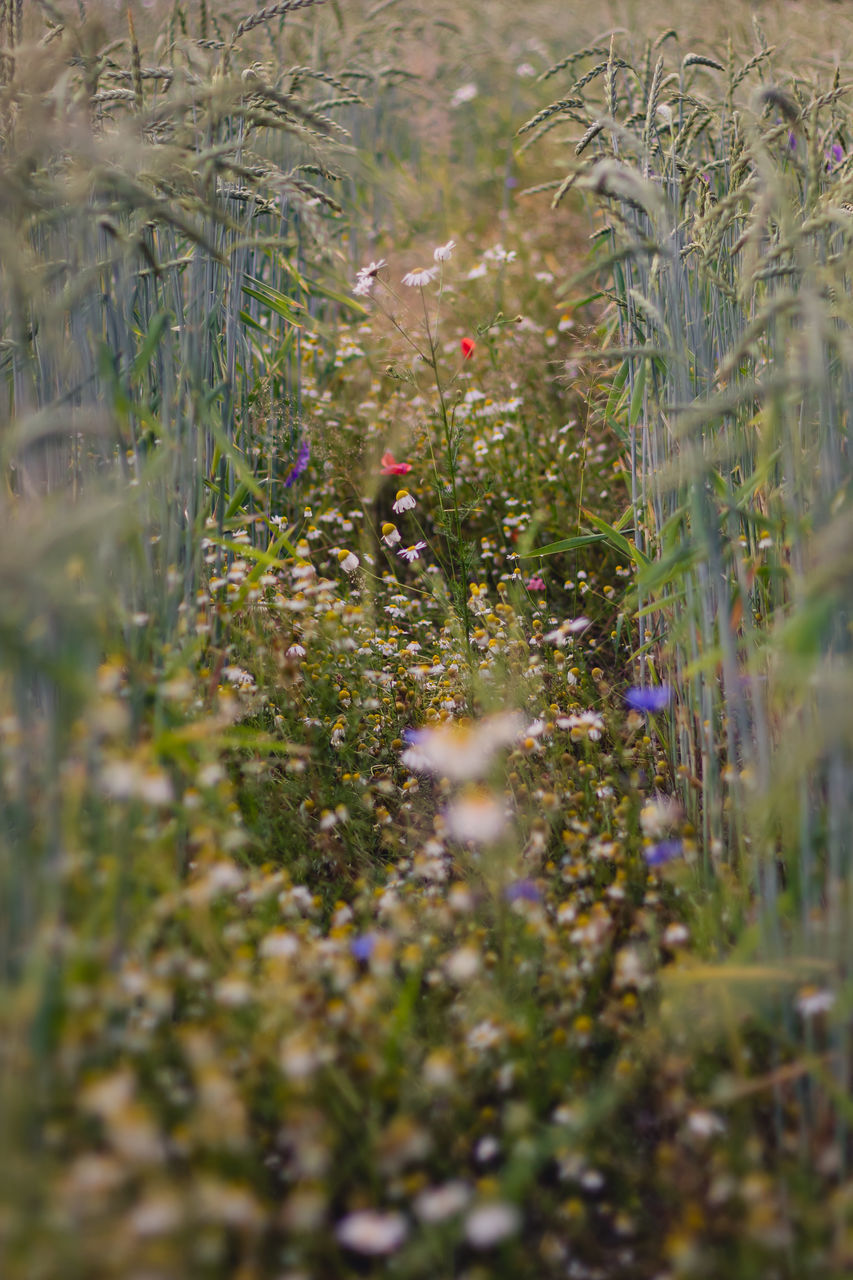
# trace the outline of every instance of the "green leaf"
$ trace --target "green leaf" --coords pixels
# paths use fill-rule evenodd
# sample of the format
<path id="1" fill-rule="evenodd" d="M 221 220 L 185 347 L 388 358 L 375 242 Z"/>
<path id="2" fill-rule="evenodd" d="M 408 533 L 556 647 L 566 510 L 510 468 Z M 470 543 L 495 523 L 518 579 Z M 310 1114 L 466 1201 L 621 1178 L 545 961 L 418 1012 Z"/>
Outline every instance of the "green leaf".
<path id="1" fill-rule="evenodd" d="M 624 359 L 613 381 L 605 410 L 607 420 L 616 416 L 624 387 L 628 378 L 629 366 L 628 360 Z"/>
<path id="2" fill-rule="evenodd" d="M 365 316 L 369 314 L 368 309 L 355 298 L 339 292 L 319 280 L 307 281 L 307 289 L 314 295 L 318 294 L 349 309 Z"/>
<path id="3" fill-rule="evenodd" d="M 302 322 L 296 312 L 301 309 L 301 304 L 265 283 L 252 277 L 247 277 L 248 283 L 243 283 L 243 292 L 292 324 L 301 327 Z"/>
<path id="4" fill-rule="evenodd" d="M 248 487 L 244 482 L 238 485 L 231 498 L 226 509 L 226 518 L 231 518 L 241 510 L 249 493 Z"/>
<path id="5" fill-rule="evenodd" d="M 310 296 L 321 295 L 349 309 L 364 315 L 369 314 L 368 309 L 352 295 L 342 294 L 321 280 L 309 279 L 302 275 L 293 263 L 280 256 L 277 260 L 278 266 L 287 272 L 298 285 L 301 292 Z"/>
<path id="6" fill-rule="evenodd" d="M 585 508 L 583 508 L 583 513 L 586 518 L 608 543 L 622 554 L 633 561 L 638 567 L 645 568 L 652 564 L 650 558 L 636 548 L 616 527 L 611 525 Z"/>
<path id="7" fill-rule="evenodd" d="M 265 570 L 270 568 L 280 570 L 287 566 L 278 557 L 283 548 L 293 559 L 300 559 L 299 553 L 293 545 L 290 539 L 295 527 L 291 526 L 280 532 L 272 541 L 266 551 L 242 543 L 238 543 L 226 537 L 215 534 L 208 535 L 208 540 L 213 544 L 233 552 L 242 558 L 254 561 L 254 566 L 245 580 L 249 584 L 255 582 Z"/>
<path id="8" fill-rule="evenodd" d="M 261 325 L 245 310 L 240 310 L 240 318 L 243 324 L 261 334 L 269 340 L 269 331 Z"/>
<path id="9" fill-rule="evenodd" d="M 633 615 L 637 619 L 653 616 L 655 614 L 660 613 L 669 608 L 675 603 L 686 599 L 686 590 L 677 590 L 668 595 L 662 600 L 655 600 L 637 609 Z"/>
<path id="10" fill-rule="evenodd" d="M 676 581 L 701 558 L 701 549 L 685 543 L 674 548 L 672 552 L 655 561 L 646 561 L 638 586 L 645 591 L 655 591 Z"/>
<path id="11" fill-rule="evenodd" d="M 529 552 L 519 554 L 518 559 L 534 558 L 577 549 L 598 542 L 604 541 L 603 534 L 586 534 L 567 538 Z"/>
<path id="12" fill-rule="evenodd" d="M 604 295 L 601 291 L 597 291 L 580 299 L 572 299 L 569 304 L 570 310 L 578 310 L 581 308 L 601 299 Z"/>
<path id="13" fill-rule="evenodd" d="M 703 651 L 702 655 L 686 665 L 683 672 L 683 680 L 688 681 L 696 675 L 714 671 L 723 664 L 723 651 L 722 646 L 716 645 L 710 649 Z"/>
<path id="14" fill-rule="evenodd" d="M 264 497 L 264 491 L 261 485 L 255 478 L 244 457 L 227 438 L 225 434 L 215 422 L 209 421 L 207 425 L 217 447 L 217 452 L 226 456 L 231 464 L 238 479 L 247 492 L 252 494 L 257 500 L 262 501 Z M 211 489 L 217 490 L 217 480 L 208 480 Z"/>
<path id="15" fill-rule="evenodd" d="M 160 311 L 153 316 L 142 345 L 133 362 L 130 372 L 131 383 L 141 377 L 147 369 L 152 357 L 171 318 L 171 313 L 167 311 Z"/>
<path id="16" fill-rule="evenodd" d="M 621 532 L 628 524 L 632 519 L 634 515 L 634 507 L 629 505 L 613 526 L 614 529 Z"/>
<path id="17" fill-rule="evenodd" d="M 629 410 L 629 425 L 632 427 L 636 425 L 642 413 L 643 406 L 647 364 L 644 359 L 638 371 L 633 390 Z"/>
<path id="18" fill-rule="evenodd" d="M 784 651 L 798 658 L 815 658 L 825 644 L 828 631 L 838 609 L 838 599 L 831 593 L 827 593 L 823 598 L 811 598 L 807 606 L 782 623 L 778 631 L 778 638 Z"/>

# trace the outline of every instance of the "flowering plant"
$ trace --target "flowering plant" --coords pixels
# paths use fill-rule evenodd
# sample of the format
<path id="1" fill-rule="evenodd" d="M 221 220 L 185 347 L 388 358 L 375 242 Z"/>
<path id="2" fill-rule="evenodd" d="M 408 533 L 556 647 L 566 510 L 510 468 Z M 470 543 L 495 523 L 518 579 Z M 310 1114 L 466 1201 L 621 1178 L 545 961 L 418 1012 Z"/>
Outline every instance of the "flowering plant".
<path id="1" fill-rule="evenodd" d="M 379 273 L 387 264 L 384 259 L 364 266 L 358 272 L 352 291 L 358 296 L 369 297 L 384 312 L 418 358 L 431 372 L 435 390 L 440 446 L 439 452 L 430 447 L 433 480 L 438 509 L 438 521 L 443 540 L 442 548 L 432 548 L 449 584 L 452 602 L 463 626 L 467 645 L 470 650 L 471 624 L 468 581 L 473 552 L 463 535 L 463 514 L 460 501 L 459 453 L 461 434 L 455 419 L 455 407 L 449 403 L 448 394 L 453 378 L 445 379 L 440 371 L 439 322 L 442 294 L 442 273 L 455 248 L 455 241 L 451 239 L 433 250 L 433 266 L 414 268 L 402 276 L 403 287 L 419 291 L 423 318 L 422 334 L 411 333 L 381 303 L 382 294 L 375 287 L 379 283 L 393 296 L 393 292 Z M 412 470 L 411 464 L 397 461 L 389 449 L 381 457 L 381 475 L 404 475 Z M 409 564 L 417 561 L 428 543 L 424 537 L 398 550 L 397 555 Z M 400 489 L 391 508 L 396 515 L 415 509 L 416 500 L 407 489 Z M 402 538 L 396 526 L 383 524 L 380 537 L 390 549 Z M 463 361 L 472 358 L 476 345 L 474 339 L 464 336 L 459 343 Z M 438 292 L 433 309 L 429 305 L 427 291 L 437 280 Z"/>

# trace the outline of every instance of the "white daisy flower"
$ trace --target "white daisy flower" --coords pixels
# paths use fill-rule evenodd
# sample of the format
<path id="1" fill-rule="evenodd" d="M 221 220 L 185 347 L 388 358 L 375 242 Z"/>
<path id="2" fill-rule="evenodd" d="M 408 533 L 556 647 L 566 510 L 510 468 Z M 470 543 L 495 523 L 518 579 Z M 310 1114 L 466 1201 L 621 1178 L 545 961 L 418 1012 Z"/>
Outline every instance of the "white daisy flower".
<path id="1" fill-rule="evenodd" d="M 514 745 L 525 721 L 519 712 L 506 712 L 487 717 L 475 724 L 453 722 L 406 732 L 409 748 L 401 755 L 401 762 L 413 772 L 425 772 L 459 781 L 474 779 L 484 775 L 490 767 L 495 754 L 501 747 Z"/>
<path id="2" fill-rule="evenodd" d="M 491 1019 L 486 1019 L 471 1028 L 466 1037 L 466 1043 L 469 1049 L 475 1052 L 486 1052 L 500 1044 L 503 1037 L 501 1030 Z M 479 1141 L 475 1150 L 475 1157 L 482 1162 L 492 1158 L 497 1152 L 497 1144 L 495 1138 L 487 1136 Z M 483 1144 L 495 1143 L 494 1150 L 484 1157 L 483 1153 L 486 1149 Z"/>
<path id="3" fill-rule="evenodd" d="M 555 722 L 558 728 L 569 730 L 572 741 L 580 741 L 585 737 L 592 741 L 596 741 L 600 739 L 605 728 L 603 719 L 596 712 L 589 711 L 576 715 L 558 718 Z"/>
<path id="4" fill-rule="evenodd" d="M 398 556 L 405 559 L 410 563 L 420 558 L 420 551 L 427 546 L 426 541 L 420 541 L 397 552 Z"/>
<path id="5" fill-rule="evenodd" d="M 471 1246 L 478 1249 L 486 1249 L 498 1244 L 517 1233 L 521 1224 L 520 1214 L 516 1206 L 506 1203 L 496 1202 L 475 1208 L 466 1218 L 465 1227 L 466 1239 Z"/>
<path id="6" fill-rule="evenodd" d="M 372 261 L 367 265 L 358 269 L 357 276 L 357 280 L 375 279 L 379 271 L 388 264 L 384 258 L 378 261 Z"/>
<path id="7" fill-rule="evenodd" d="M 565 647 L 569 636 L 580 632 L 588 628 L 592 624 L 586 616 L 575 619 L 566 620 L 553 630 L 544 635 L 544 640 L 560 647 Z"/>
<path id="8" fill-rule="evenodd" d="M 346 573 L 353 573 L 359 566 L 359 558 L 351 551 L 344 549 L 337 552 L 338 559 L 342 569 Z"/>
<path id="9" fill-rule="evenodd" d="M 426 268 L 416 269 L 406 274 L 402 280 L 404 286 L 422 288 L 431 283 L 437 273 L 438 267 Z"/>
<path id="10" fill-rule="evenodd" d="M 417 503 L 407 489 L 401 489 L 397 492 L 395 501 L 392 506 L 392 509 L 395 513 L 400 514 L 415 507 Z"/>
<path id="11" fill-rule="evenodd" d="M 437 264 L 449 260 L 455 247 L 455 243 L 452 239 L 445 244 L 437 247 L 434 251 L 434 260 Z"/>
<path id="12" fill-rule="evenodd" d="M 712 1112 L 695 1108 L 687 1116 L 687 1127 L 692 1136 L 702 1139 L 707 1139 L 724 1132 L 726 1128 L 725 1122 L 718 1116 Z"/>
<path id="13" fill-rule="evenodd" d="M 451 97 L 450 106 L 454 108 L 472 100 L 478 95 L 478 88 L 476 84 L 472 82 L 468 82 L 458 87 Z"/>
<path id="14" fill-rule="evenodd" d="M 835 995 L 827 989 L 822 990 L 814 987 L 806 987 L 799 992 L 796 1002 L 796 1009 L 805 1020 L 830 1011 L 835 1003 Z"/>
<path id="15" fill-rule="evenodd" d="M 463 985 L 469 981 L 480 971 L 481 965 L 480 955 L 475 947 L 467 945 L 458 948 L 447 957 L 443 965 L 446 976 L 453 982 L 459 985 Z"/>
<path id="16" fill-rule="evenodd" d="M 470 1187 L 462 1181 L 451 1181 L 437 1187 L 426 1189 L 419 1193 L 414 1202 L 415 1213 L 422 1222 L 430 1224 L 441 1222 L 463 1210 L 470 1200 L 472 1192 Z"/>
<path id="17" fill-rule="evenodd" d="M 656 839 L 668 834 L 678 826 L 682 816 L 681 807 L 677 799 L 664 795 L 656 795 L 645 804 L 640 814 L 640 824 L 643 834 L 650 839 Z"/>
<path id="18" fill-rule="evenodd" d="M 478 788 L 462 794 L 445 812 L 444 818 L 448 834 L 457 841 L 484 844 L 492 843 L 499 839 L 508 824 L 504 807 L 489 790 Z"/>
<path id="19" fill-rule="evenodd" d="M 335 1234 L 340 1244 L 356 1253 L 368 1256 L 380 1256 L 392 1253 L 402 1245 L 408 1233 L 406 1219 L 400 1213 L 384 1213 L 373 1210 L 364 1210 L 349 1214 L 336 1225 Z"/>
<path id="20" fill-rule="evenodd" d="M 358 270 L 353 292 L 357 296 L 368 296 L 372 291 L 379 271 L 387 264 L 385 258 L 378 261 L 373 261 Z"/>

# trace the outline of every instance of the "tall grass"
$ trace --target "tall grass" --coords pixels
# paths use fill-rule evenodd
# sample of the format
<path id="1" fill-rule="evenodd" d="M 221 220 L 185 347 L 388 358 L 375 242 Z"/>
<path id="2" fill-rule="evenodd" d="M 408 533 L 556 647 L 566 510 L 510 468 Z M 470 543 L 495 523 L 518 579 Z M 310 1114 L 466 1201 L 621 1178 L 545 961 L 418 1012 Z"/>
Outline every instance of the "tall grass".
<path id="1" fill-rule="evenodd" d="M 246 555 L 267 548 L 270 516 L 288 513 L 287 478 L 307 435 L 300 388 L 303 330 L 317 325 L 321 308 L 340 306 L 333 284 L 334 224 L 342 209 L 333 193 L 352 145 L 342 116 L 364 105 L 356 86 L 371 77 L 331 64 L 310 23 L 313 0 L 289 0 L 231 18 L 201 10 L 192 24 L 179 6 L 142 46 L 130 14 L 123 30 L 81 10 L 17 16 L 9 30 L 0 86 L 2 209 L 0 213 L 0 448 L 8 483 L 0 499 L 4 538 L 0 576 L 3 624 L 2 694 L 8 734 L 20 759 L 16 792 L 3 796 L 3 921 L 0 969 L 14 971 L 37 914 L 40 851 L 52 865 L 61 856 L 57 792 L 62 761 L 99 661 L 112 650 L 163 670 L 170 651 L 190 646 L 221 625 L 201 588 L 204 572 L 228 573 L 238 528 L 245 527 Z M 146 702 L 145 675 L 130 699 L 137 709 Z M 264 38 L 275 56 L 261 64 Z"/>
<path id="2" fill-rule="evenodd" d="M 600 214 L 594 267 L 613 306 L 609 337 L 614 376 L 605 412 L 623 443 L 630 504 L 609 539 L 629 538 L 637 569 L 637 661 L 641 675 L 671 682 L 675 696 L 666 728 L 674 787 L 697 829 L 700 881 L 706 885 L 740 879 L 757 911 L 763 954 L 812 956 L 829 982 L 850 976 L 853 792 L 853 737 L 851 733 L 851 499 L 850 406 L 853 381 L 850 289 L 853 173 L 849 88 L 841 66 L 823 77 L 784 70 L 758 23 L 751 49 L 731 46 L 717 57 L 682 46 L 671 28 L 648 42 L 643 57 L 625 56 L 618 36 L 561 61 L 545 75 L 553 99 L 521 131 L 542 134 L 571 123 L 571 163 L 551 186 L 555 206 L 574 188 L 586 191 Z M 835 1046 L 839 1086 L 846 1091 L 848 1048 L 843 1034 Z"/>

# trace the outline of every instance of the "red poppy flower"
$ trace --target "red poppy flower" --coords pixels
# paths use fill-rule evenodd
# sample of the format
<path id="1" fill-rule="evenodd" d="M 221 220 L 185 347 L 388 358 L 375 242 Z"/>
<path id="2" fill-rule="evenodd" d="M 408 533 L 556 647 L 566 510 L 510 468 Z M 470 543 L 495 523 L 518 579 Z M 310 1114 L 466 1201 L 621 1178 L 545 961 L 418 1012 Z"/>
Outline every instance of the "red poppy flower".
<path id="1" fill-rule="evenodd" d="M 476 345 L 475 341 L 469 337 L 463 337 L 461 340 L 460 345 L 463 358 L 467 360 L 471 358 L 475 349 Z"/>
<path id="2" fill-rule="evenodd" d="M 381 459 L 381 473 L 385 475 L 402 475 L 407 473 L 413 469 L 410 464 L 396 461 L 391 451 L 386 450 Z"/>

